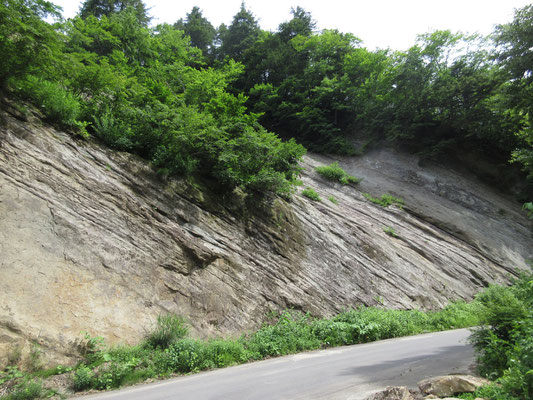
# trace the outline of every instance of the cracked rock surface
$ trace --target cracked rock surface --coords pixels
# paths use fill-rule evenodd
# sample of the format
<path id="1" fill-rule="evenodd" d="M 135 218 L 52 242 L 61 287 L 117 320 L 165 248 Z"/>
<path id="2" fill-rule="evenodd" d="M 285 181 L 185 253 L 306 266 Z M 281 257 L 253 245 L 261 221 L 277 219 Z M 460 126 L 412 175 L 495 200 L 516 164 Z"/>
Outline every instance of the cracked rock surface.
<path id="1" fill-rule="evenodd" d="M 520 205 L 467 176 L 437 166 L 420 168 L 415 156 L 399 155 L 390 150 L 373 151 L 362 157 L 340 160 L 340 165 L 353 175 L 365 178 L 356 188 L 327 182 L 314 172 L 314 167 L 334 160 L 312 154 L 304 159 L 303 184 L 314 188 L 323 200 L 316 203 L 297 193 L 291 202 L 273 198 L 251 207 L 243 194 L 235 193 L 222 199 L 201 185 L 159 178 L 145 161 L 131 155 L 112 151 L 92 142 L 81 141 L 41 123 L 36 117 L 24 122 L 3 111 L 0 139 L 0 367 L 18 352 L 27 353 L 35 342 L 53 363 L 71 361 L 83 332 L 104 337 L 108 343 L 134 343 L 140 340 L 160 313 L 171 312 L 187 317 L 196 336 L 235 335 L 258 326 L 269 311 L 292 308 L 328 317 L 344 309 L 361 305 L 383 305 L 387 307 L 435 309 L 454 299 L 469 299 L 487 283 L 506 281 L 516 267 L 525 268 L 525 259 L 532 258 L 531 224 L 520 210 Z M 387 191 L 405 199 L 405 208 L 383 208 L 365 200 L 362 191 L 378 196 Z M 383 228 L 392 227 L 398 237 L 388 236 Z M 333 195 L 339 204 L 327 200 Z"/>

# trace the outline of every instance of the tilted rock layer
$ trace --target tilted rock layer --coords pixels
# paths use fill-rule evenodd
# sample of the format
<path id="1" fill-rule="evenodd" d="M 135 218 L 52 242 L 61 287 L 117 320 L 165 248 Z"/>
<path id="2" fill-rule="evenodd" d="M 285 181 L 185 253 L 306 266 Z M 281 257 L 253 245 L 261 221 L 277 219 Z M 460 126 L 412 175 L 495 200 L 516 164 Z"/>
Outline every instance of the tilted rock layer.
<path id="1" fill-rule="evenodd" d="M 12 360 L 37 343 L 53 362 L 66 362 L 74 353 L 82 331 L 104 337 L 108 343 L 134 343 L 142 338 L 159 314 L 169 312 L 187 316 L 195 335 L 232 335 L 259 326 L 269 311 L 290 308 L 307 311 L 316 316 L 330 316 L 342 310 L 360 305 L 383 305 L 387 307 L 435 309 L 454 299 L 468 299 L 490 282 L 504 282 L 515 267 L 525 267 L 524 259 L 531 258 L 531 228 L 519 205 L 466 176 L 436 166 L 420 168 L 414 156 L 399 155 L 390 150 L 375 151 L 358 158 L 339 160 L 349 173 L 366 178 L 357 188 L 328 182 L 316 175 L 313 167 L 333 160 L 312 155 L 304 159 L 302 181 L 320 194 L 322 202 L 314 202 L 297 193 L 290 202 L 279 199 L 257 201 L 236 193 L 222 197 L 197 184 L 159 178 L 147 163 L 129 154 L 114 152 L 95 143 L 77 140 L 34 119 L 25 122 L 3 112 L 0 141 L 0 365 Z M 387 191 L 405 198 L 406 208 L 383 208 L 364 199 L 365 190 L 377 196 Z M 383 228 L 391 226 L 398 236 L 388 236 Z M 327 199 L 333 195 L 338 205 Z"/>

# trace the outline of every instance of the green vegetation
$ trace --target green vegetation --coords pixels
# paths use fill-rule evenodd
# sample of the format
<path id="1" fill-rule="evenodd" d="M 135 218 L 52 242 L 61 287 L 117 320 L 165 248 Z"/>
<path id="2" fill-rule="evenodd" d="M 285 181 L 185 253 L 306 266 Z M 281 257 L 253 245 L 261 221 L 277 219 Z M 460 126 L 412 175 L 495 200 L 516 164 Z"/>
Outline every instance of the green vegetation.
<path id="1" fill-rule="evenodd" d="M 217 368 L 304 351 L 336 346 L 360 343 L 401 336 L 476 325 L 479 321 L 478 316 L 482 305 L 476 302 L 472 303 L 456 302 L 437 312 L 387 310 L 379 308 L 363 307 L 342 313 L 332 319 L 316 319 L 306 314 L 288 311 L 271 316 L 272 322 L 265 324 L 258 330 L 235 339 L 216 339 L 205 341 L 187 338 L 183 319 L 172 315 L 159 317 L 157 325 L 142 343 L 136 346 L 105 347 L 101 338 L 85 336 L 84 360 L 71 371 L 72 386 L 78 391 L 93 389 L 104 390 L 134 383 L 155 377 L 163 377 L 173 373 L 188 373 Z M 40 382 L 35 380 L 36 374 L 22 374 L 17 368 L 11 368 L 0 374 L 0 383 L 16 381 L 19 392 L 33 393 L 37 396 L 44 396 Z M 41 377 L 54 373 L 69 372 L 68 368 L 58 367 L 39 373 Z M 5 397 L 10 398 L 36 398 L 32 397 Z M 21 396 L 14 392 L 9 396 Z"/>
<path id="2" fill-rule="evenodd" d="M 527 215 L 529 219 L 533 219 L 533 202 L 528 202 L 523 205 L 523 209 L 527 211 Z"/>
<path id="3" fill-rule="evenodd" d="M 77 17 L 66 21 L 60 19 L 59 9 L 46 0 L 8 0 L 0 4 L 0 92 L 32 102 L 50 122 L 85 136 L 92 136 L 117 149 L 136 153 L 152 162 L 161 174 L 202 177 L 224 192 L 239 187 L 249 192 L 273 191 L 289 197 L 299 173 L 298 162 L 305 151 L 295 140 L 320 153 L 356 154 L 352 141 L 378 144 L 384 140 L 422 155 L 424 159 L 453 158 L 488 160 L 493 169 L 492 179 L 500 185 L 530 178 L 523 186 L 522 198 L 525 203 L 533 193 L 533 131 L 532 127 L 533 49 L 530 28 L 533 21 L 533 4 L 517 10 L 512 22 L 497 26 L 490 39 L 442 31 L 421 35 L 408 51 L 367 50 L 356 36 L 327 29 L 317 33 L 312 16 L 300 6 L 292 10 L 291 20 L 281 23 L 275 32 L 262 31 L 255 16 L 242 4 L 229 26 L 213 27 L 197 6 L 174 24 L 150 25 L 151 18 L 142 0 L 85 0 Z M 335 164 L 318 168 L 325 177 L 344 183 L 357 183 Z M 509 159 L 521 167 L 524 173 L 508 163 Z"/>
<path id="4" fill-rule="evenodd" d="M 363 193 L 364 197 L 371 202 L 375 204 L 379 205 L 383 207 L 387 207 L 391 205 L 395 205 L 401 208 L 404 204 L 404 200 L 400 198 L 395 197 L 389 194 L 384 194 L 379 198 L 372 197 L 369 193 Z"/>
<path id="5" fill-rule="evenodd" d="M 231 60 L 220 61 L 215 69 L 206 65 L 202 53 L 180 29 L 164 24 L 149 29 L 145 6 L 140 0 L 114 1 L 86 0 L 80 15 L 70 20 L 53 24 L 46 23 L 44 17 L 58 17 L 58 10 L 51 3 L 41 0 L 9 0 L 0 4 L 0 49 L 3 53 L 0 69 L 0 90 L 30 101 L 41 110 L 48 121 L 86 136 L 91 135 L 113 148 L 136 153 L 151 161 L 160 173 L 184 176 L 198 176 L 211 181 L 213 186 L 221 191 L 230 191 L 238 187 L 250 192 L 273 192 L 288 196 L 299 173 L 298 162 L 306 150 L 293 140 L 284 141 L 258 124 L 258 115 L 246 112 L 246 96 L 230 94 L 230 85 L 242 74 L 243 66 Z M 192 36 L 200 21 L 199 10 L 193 10 L 186 22 L 177 23 L 177 27 L 184 25 Z M 205 39 L 201 34 L 195 44 Z"/>
<path id="6" fill-rule="evenodd" d="M 383 231 L 388 235 L 392 237 L 399 237 L 399 235 L 395 232 L 394 228 L 393 228 L 389 226 L 385 226 L 387 227 L 383 227 Z"/>
<path id="7" fill-rule="evenodd" d="M 185 324 L 185 320 L 175 315 L 170 314 L 168 315 L 158 315 L 156 328 L 146 337 L 146 344 L 153 348 L 166 348 L 171 344 L 188 335 L 188 328 Z"/>
<path id="8" fill-rule="evenodd" d="M 483 305 L 481 316 L 482 327 L 474 331 L 471 340 L 476 350 L 479 372 L 490 379 L 495 380 L 495 384 L 479 389 L 476 393 L 476 397 L 481 397 L 490 400 L 520 400 L 533 398 L 533 271 L 523 272 L 511 287 L 491 286 L 476 297 L 477 301 Z"/>
<path id="9" fill-rule="evenodd" d="M 37 381 L 32 381 L 26 380 L 21 383 L 17 384 L 15 389 L 8 395 L 2 396 L 2 400 L 29 400 L 42 398 L 49 397 L 49 392 L 43 390 L 41 383 Z"/>
<path id="10" fill-rule="evenodd" d="M 318 201 L 317 202 L 321 201 L 321 199 L 317 192 L 313 189 L 309 187 L 308 187 L 302 191 L 302 195 L 314 201 Z"/>
<path id="11" fill-rule="evenodd" d="M 338 162 L 334 162 L 328 166 L 319 166 L 315 168 L 315 171 L 324 178 L 332 181 L 339 182 L 344 185 L 350 184 L 357 184 L 362 180 L 359 178 L 357 178 L 346 173 L 338 164 Z"/>
<path id="12" fill-rule="evenodd" d="M 333 196 L 329 196 L 328 199 L 331 202 L 337 205 L 338 204 L 338 200 Z"/>
<path id="13" fill-rule="evenodd" d="M 143 342 L 135 346 L 106 347 L 100 338 L 86 337 L 84 360 L 70 372 L 73 387 L 78 391 L 93 389 L 103 390 L 131 384 L 155 377 L 164 377 L 174 373 L 188 373 L 222 367 L 309 350 L 360 343 L 428 332 L 482 325 L 474 330 L 472 340 L 477 352 L 480 372 L 499 383 L 479 389 L 475 396 L 493 400 L 522 400 L 531 397 L 533 386 L 531 371 L 533 367 L 531 357 L 533 346 L 533 273 L 522 273 L 511 288 L 493 285 L 481 292 L 472 303 L 454 302 L 437 312 L 424 312 L 417 310 L 389 310 L 378 307 L 362 307 L 344 312 L 330 319 L 317 319 L 299 312 L 287 311 L 271 316 L 271 322 L 265 324 L 258 330 L 234 339 L 193 340 L 187 337 L 183 319 L 172 315 L 159 317 L 156 325 Z M 37 378 L 71 371 L 60 366 L 50 370 L 24 374 L 12 366 L 0 374 L 0 384 L 11 383 L 12 390 L 6 399 L 28 399 L 48 395 Z"/>

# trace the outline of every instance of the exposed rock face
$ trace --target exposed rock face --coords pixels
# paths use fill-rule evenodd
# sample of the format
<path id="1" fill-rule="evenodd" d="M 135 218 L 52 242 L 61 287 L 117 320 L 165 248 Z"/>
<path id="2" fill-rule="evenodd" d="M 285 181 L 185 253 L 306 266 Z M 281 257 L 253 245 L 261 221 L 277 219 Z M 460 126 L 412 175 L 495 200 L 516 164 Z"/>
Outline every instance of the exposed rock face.
<path id="1" fill-rule="evenodd" d="M 432 395 L 443 398 L 462 393 L 473 393 L 478 388 L 484 385 L 487 385 L 491 382 L 485 379 L 468 375 L 451 375 L 445 376 L 435 377 L 423 380 L 418 383 L 418 386 L 422 394 L 427 395 Z"/>
<path id="2" fill-rule="evenodd" d="M 353 174 L 366 177 L 361 189 L 377 195 L 390 189 L 405 198 L 408 207 L 384 209 L 365 200 L 359 189 L 325 182 L 311 168 L 324 160 L 313 155 L 305 159 L 303 181 L 317 190 L 324 201 L 316 203 L 298 194 L 290 203 L 278 199 L 250 208 L 239 194 L 222 201 L 208 191 L 182 181 L 161 181 L 146 163 L 131 155 L 111 151 L 96 144 L 83 142 L 37 122 L 22 122 L 5 113 L 0 140 L 0 365 L 17 356 L 18 349 L 37 343 L 57 362 L 66 362 L 83 330 L 112 342 L 137 342 L 160 313 L 171 312 L 188 317 L 197 335 L 232 334 L 258 326 L 268 311 L 291 307 L 326 317 L 351 306 L 383 304 L 388 307 L 433 309 L 445 305 L 449 299 L 468 299 L 488 282 L 502 282 L 514 267 L 524 267 L 524 259 L 531 256 L 531 229 L 517 205 L 475 182 L 437 167 L 425 170 L 417 166 L 415 159 L 385 151 L 371 153 L 358 159 L 340 162 Z M 382 228 L 392 226 L 399 237 L 389 237 Z M 328 196 L 336 197 L 338 206 L 327 200 Z"/>

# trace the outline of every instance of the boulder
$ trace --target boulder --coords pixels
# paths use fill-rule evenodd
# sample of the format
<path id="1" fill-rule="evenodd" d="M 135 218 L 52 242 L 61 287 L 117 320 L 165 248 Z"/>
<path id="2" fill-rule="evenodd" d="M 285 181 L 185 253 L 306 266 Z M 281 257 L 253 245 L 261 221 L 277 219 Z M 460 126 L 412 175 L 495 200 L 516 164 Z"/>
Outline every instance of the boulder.
<path id="1" fill-rule="evenodd" d="M 490 383 L 488 380 L 478 377 L 466 375 L 451 375 L 447 376 L 442 376 L 425 379 L 417 383 L 421 392 L 426 395 L 433 395 L 444 398 L 460 393 L 473 392 L 479 387 Z"/>
<path id="2" fill-rule="evenodd" d="M 388 387 L 384 390 L 374 393 L 365 400 L 415 400 L 414 396 L 410 392 L 408 388 L 403 386 L 397 387 Z"/>

